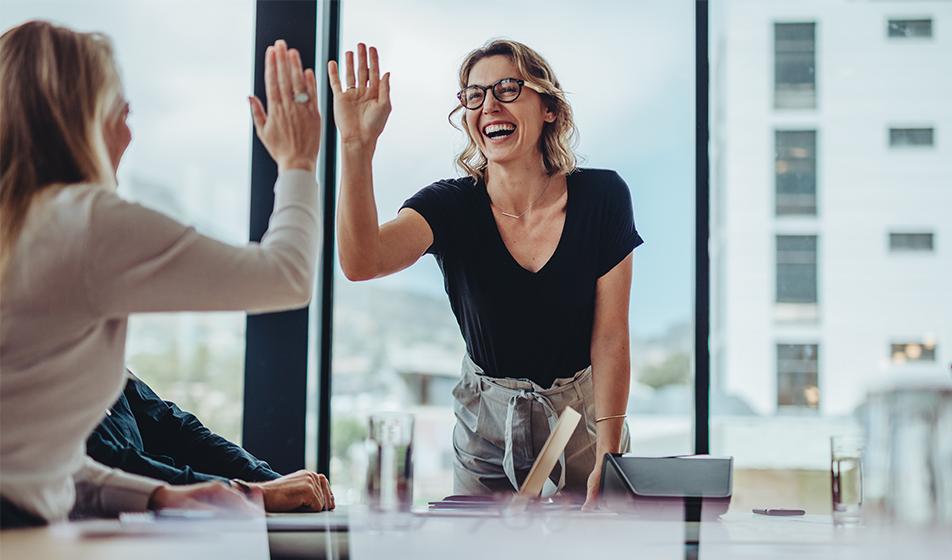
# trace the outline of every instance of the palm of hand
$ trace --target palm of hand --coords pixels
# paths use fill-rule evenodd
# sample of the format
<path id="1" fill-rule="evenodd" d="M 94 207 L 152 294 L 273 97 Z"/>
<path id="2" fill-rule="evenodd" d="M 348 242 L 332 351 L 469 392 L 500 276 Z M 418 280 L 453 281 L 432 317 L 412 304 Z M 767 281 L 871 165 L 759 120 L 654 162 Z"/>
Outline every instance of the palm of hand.
<path id="1" fill-rule="evenodd" d="M 346 90 L 342 85 L 336 60 L 328 63 L 328 75 L 334 98 L 335 121 L 343 142 L 375 143 L 383 130 L 391 110 L 390 97 L 390 74 L 386 73 L 381 78 L 379 70 L 379 58 L 376 49 L 372 47 L 368 50 L 365 44 L 360 43 L 357 50 L 357 67 L 355 72 L 354 52 L 350 51 L 345 52 L 345 66 L 344 77 L 346 84 Z"/>
<path id="2" fill-rule="evenodd" d="M 382 95 L 381 88 L 351 88 L 334 95 L 334 101 L 335 121 L 341 134 L 342 139 L 347 140 L 354 139 L 362 141 L 374 141 L 382 132 L 390 113 L 390 103 L 389 96 Z M 384 80 L 390 80 L 387 75 Z"/>

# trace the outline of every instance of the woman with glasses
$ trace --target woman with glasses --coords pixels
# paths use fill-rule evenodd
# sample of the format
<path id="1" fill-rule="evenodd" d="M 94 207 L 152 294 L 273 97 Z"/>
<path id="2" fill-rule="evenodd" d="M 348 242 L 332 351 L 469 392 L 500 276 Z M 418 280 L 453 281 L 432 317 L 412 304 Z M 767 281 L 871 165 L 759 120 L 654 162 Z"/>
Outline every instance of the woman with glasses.
<path id="1" fill-rule="evenodd" d="M 426 253 L 434 254 L 444 274 L 446 290 L 467 346 L 462 378 L 455 388 L 454 484 L 457 494 L 487 494 L 517 490 L 562 410 L 569 405 L 584 415 L 556 469 L 554 487 L 584 499 L 589 508 L 598 493 L 603 453 L 628 450 L 629 438 L 625 421 L 630 373 L 628 314 L 633 251 L 642 241 L 634 226 L 629 188 L 613 171 L 578 168 L 571 145 L 575 132 L 572 111 L 550 66 L 537 52 L 516 41 L 494 40 L 468 54 L 460 69 L 457 113 L 469 143 L 456 160 L 466 177 L 436 181 L 406 201 L 395 219 L 379 226 L 373 188 L 372 158 L 390 111 L 390 75 L 380 76 L 377 50 L 358 44 L 356 74 L 353 51 L 345 55 L 346 90 L 341 84 L 336 61 L 329 64 L 336 123 L 341 135 L 342 170 L 338 230 L 341 267 L 350 280 L 365 280 L 385 276 L 409 267 Z"/>

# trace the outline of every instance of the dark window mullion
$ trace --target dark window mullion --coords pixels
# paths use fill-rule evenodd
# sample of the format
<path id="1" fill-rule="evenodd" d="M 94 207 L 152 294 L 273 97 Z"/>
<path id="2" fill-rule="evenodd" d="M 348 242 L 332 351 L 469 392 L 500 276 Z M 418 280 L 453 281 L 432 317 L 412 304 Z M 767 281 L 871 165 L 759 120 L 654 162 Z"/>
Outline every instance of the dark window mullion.
<path id="1" fill-rule="evenodd" d="M 250 452 L 269 462 L 275 471 L 287 473 L 305 467 L 306 391 L 309 311 L 304 308 L 285 312 L 255 315 L 247 317 L 244 395 L 244 410 L 242 422 L 243 444 Z M 298 50 L 306 67 L 314 67 L 316 40 L 316 0 L 257 0 L 256 7 L 254 62 L 254 93 L 260 99 L 265 100 L 263 59 L 266 47 L 278 39 L 285 39 L 290 46 Z M 252 130 L 250 241 L 260 241 L 268 226 L 274 203 L 273 187 L 277 177 L 277 167 Z"/>

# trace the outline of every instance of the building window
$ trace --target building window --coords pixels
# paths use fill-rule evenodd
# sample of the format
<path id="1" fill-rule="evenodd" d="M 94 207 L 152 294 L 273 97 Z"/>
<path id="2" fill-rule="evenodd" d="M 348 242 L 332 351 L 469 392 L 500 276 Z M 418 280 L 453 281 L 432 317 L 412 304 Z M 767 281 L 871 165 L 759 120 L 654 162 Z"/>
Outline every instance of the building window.
<path id="1" fill-rule="evenodd" d="M 932 233 L 889 233 L 889 243 L 890 251 L 897 252 L 932 252 L 934 249 L 934 237 Z"/>
<path id="2" fill-rule="evenodd" d="M 774 107 L 780 109 L 792 109 L 815 108 L 816 104 L 815 60 L 815 23 L 775 23 L 774 28 Z"/>
<path id="3" fill-rule="evenodd" d="M 776 303 L 817 304 L 817 235 L 782 235 L 776 237 L 777 261 L 776 280 Z"/>
<path id="4" fill-rule="evenodd" d="M 901 364 L 909 362 L 935 362 L 936 358 L 936 345 L 934 341 L 920 341 L 916 342 L 895 342 L 891 343 L 891 358 L 893 363 L 897 364 Z"/>
<path id="5" fill-rule="evenodd" d="M 934 146 L 934 128 L 889 128 L 889 142 L 891 147 L 913 147 Z"/>
<path id="6" fill-rule="evenodd" d="M 820 395 L 818 381 L 818 344 L 777 344 L 777 372 L 778 377 L 777 402 L 779 407 L 795 407 L 815 410 L 819 408 Z"/>
<path id="7" fill-rule="evenodd" d="M 890 19 L 888 23 L 887 32 L 889 38 L 932 38 L 932 19 Z"/>
<path id="8" fill-rule="evenodd" d="M 775 203 L 777 215 L 816 215 L 816 131 L 775 131 L 775 176 L 776 196 Z"/>

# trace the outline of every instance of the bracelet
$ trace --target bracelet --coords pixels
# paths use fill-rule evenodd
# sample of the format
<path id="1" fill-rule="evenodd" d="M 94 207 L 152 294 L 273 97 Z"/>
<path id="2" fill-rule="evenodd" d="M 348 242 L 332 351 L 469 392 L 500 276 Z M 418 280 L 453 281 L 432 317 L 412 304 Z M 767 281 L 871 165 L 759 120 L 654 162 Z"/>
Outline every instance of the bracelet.
<path id="1" fill-rule="evenodd" d="M 595 419 L 596 424 L 606 420 L 612 419 L 625 418 L 627 417 L 627 414 L 621 414 L 617 415 L 612 415 L 600 417 Z"/>

